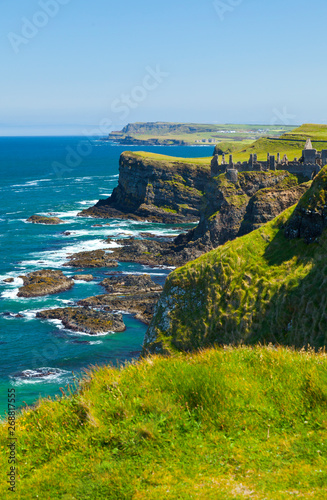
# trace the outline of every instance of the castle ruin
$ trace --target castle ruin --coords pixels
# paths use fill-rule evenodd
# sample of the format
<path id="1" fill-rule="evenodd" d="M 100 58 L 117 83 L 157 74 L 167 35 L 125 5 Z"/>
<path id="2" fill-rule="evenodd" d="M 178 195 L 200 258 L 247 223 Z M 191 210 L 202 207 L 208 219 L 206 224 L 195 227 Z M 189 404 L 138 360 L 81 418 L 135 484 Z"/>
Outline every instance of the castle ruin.
<path id="1" fill-rule="evenodd" d="M 267 161 L 258 161 L 257 154 L 251 154 L 248 162 L 243 162 L 233 163 L 233 155 L 229 155 L 229 160 L 227 163 L 225 154 L 222 155 L 222 161 L 220 164 L 220 159 L 218 154 L 214 155 L 211 164 L 211 176 L 214 177 L 222 173 L 226 173 L 228 179 L 232 182 L 237 182 L 238 178 L 238 173 L 244 171 L 257 171 L 280 170 L 286 170 L 295 175 L 302 175 L 309 179 L 313 179 L 321 169 L 321 168 L 327 164 L 327 149 L 318 152 L 312 145 L 311 140 L 307 139 L 301 158 L 295 158 L 291 162 L 285 154 L 281 160 L 281 154 L 277 152 L 277 156 L 273 155 L 267 154 Z"/>

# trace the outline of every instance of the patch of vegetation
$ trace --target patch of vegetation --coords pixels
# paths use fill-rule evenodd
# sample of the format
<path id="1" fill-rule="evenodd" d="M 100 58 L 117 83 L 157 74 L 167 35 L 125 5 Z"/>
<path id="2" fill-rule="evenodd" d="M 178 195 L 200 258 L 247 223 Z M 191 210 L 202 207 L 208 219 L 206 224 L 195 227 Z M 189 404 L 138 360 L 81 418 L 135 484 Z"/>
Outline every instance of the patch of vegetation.
<path id="1" fill-rule="evenodd" d="M 74 395 L 68 387 L 66 395 L 54 401 L 44 399 L 34 410 L 26 409 L 17 421 L 17 459 L 19 465 L 16 498 L 40 498 L 128 500 L 137 499 L 157 500 L 188 499 L 224 500 L 247 498 L 277 500 L 287 500 L 292 497 L 324 499 L 327 485 L 326 444 L 327 359 L 325 353 L 300 352 L 274 347 L 208 349 L 193 355 L 179 355 L 171 358 L 153 357 L 119 369 L 104 367 L 88 373 L 79 392 Z M 1 469 L 5 475 L 8 468 L 7 425 L 0 427 Z M 0 487 L 1 497 L 6 500 L 14 497 L 3 480 Z"/>
<path id="2" fill-rule="evenodd" d="M 167 304 L 158 311 L 147 335 L 154 336 L 165 351 L 191 350 L 215 344 L 271 342 L 300 347 L 309 344 L 317 348 L 327 345 L 327 318 L 326 314 L 327 298 L 326 286 L 327 272 L 327 231 L 323 233 L 318 243 L 306 244 L 303 239 L 288 240 L 284 234 L 284 228 L 294 211 L 294 206 L 256 231 L 228 243 L 206 254 L 173 272 L 168 278 L 164 289 L 162 302 Z M 327 179 L 325 167 L 299 202 L 299 206 L 313 211 L 325 204 Z"/>
<path id="3" fill-rule="evenodd" d="M 168 213 L 178 213 L 178 211 L 177 210 L 167 206 L 160 206 L 159 208 L 164 211 Z"/>

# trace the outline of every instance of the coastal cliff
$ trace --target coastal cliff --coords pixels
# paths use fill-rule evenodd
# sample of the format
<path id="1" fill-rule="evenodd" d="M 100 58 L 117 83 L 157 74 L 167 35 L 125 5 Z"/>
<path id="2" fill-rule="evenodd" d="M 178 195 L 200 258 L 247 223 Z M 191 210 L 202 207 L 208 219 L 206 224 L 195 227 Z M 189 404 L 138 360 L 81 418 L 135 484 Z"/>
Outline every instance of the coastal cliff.
<path id="1" fill-rule="evenodd" d="M 228 181 L 225 173 L 211 179 L 207 184 L 199 223 L 197 227 L 191 230 L 185 235 L 179 236 L 175 241 L 175 245 L 184 245 L 184 251 L 193 253 L 196 247 L 202 252 L 214 249 L 230 240 L 248 233 L 256 229 L 274 218 L 286 209 L 295 204 L 307 190 L 310 183 L 299 184 L 298 178 L 286 171 L 270 171 L 266 172 L 241 172 L 236 183 Z"/>
<path id="2" fill-rule="evenodd" d="M 168 278 L 157 306 L 154 318 L 145 336 L 144 353 L 188 351 L 216 344 L 265 343 L 277 343 L 299 347 L 309 344 L 313 347 L 319 348 L 327 345 L 326 329 L 327 325 L 326 310 L 327 297 L 324 277 L 327 273 L 327 233 L 321 228 L 319 241 L 309 244 L 301 237 L 289 239 L 285 233 L 288 227 L 298 220 L 298 214 L 311 212 L 319 214 L 327 194 L 326 182 L 327 166 L 316 178 L 308 192 L 304 194 L 296 208 L 292 207 L 273 220 L 250 234 L 236 239 L 204 255 L 172 273 Z"/>
<path id="3" fill-rule="evenodd" d="M 300 184 L 302 180 L 286 171 L 250 172 L 241 172 L 236 183 L 228 180 L 226 173 L 212 178 L 209 169 L 210 158 L 190 159 L 175 158 L 148 153 L 136 153 L 124 152 L 120 158 L 119 181 L 110 198 L 98 202 L 95 206 L 81 212 L 80 216 L 104 218 L 125 218 L 137 220 L 145 219 L 153 222 L 172 223 L 199 222 L 198 226 L 179 236 L 171 243 L 155 241 L 142 245 L 137 241 L 126 240 L 121 248 L 115 250 L 113 257 L 123 261 L 133 261 L 151 265 L 170 265 L 180 266 L 221 245 L 227 241 L 248 233 L 274 218 L 287 208 L 295 204 L 309 187 L 310 183 Z"/>
<path id="4" fill-rule="evenodd" d="M 169 223 L 196 222 L 200 216 L 201 198 L 210 178 L 210 159 L 189 161 L 182 159 L 147 153 L 138 153 L 126 152 L 121 155 L 119 165 L 119 182 L 109 199 L 101 200 L 93 207 L 83 211 L 78 215 L 102 218 L 127 218 L 136 220 L 145 219 L 157 222 Z"/>

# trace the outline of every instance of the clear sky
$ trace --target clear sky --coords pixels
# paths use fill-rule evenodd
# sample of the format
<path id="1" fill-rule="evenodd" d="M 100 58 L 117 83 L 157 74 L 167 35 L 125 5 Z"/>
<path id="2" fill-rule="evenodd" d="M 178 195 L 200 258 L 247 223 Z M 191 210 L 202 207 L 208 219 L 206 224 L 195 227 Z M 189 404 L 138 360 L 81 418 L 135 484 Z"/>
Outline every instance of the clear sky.
<path id="1" fill-rule="evenodd" d="M 157 2 L 153 0 L 0 0 L 1 13 L 0 24 L 0 56 L 2 76 L 0 82 L 0 135 L 73 134 L 121 128 L 130 121 L 172 121 L 208 123 L 272 123 L 299 124 L 304 122 L 327 123 L 326 83 L 327 79 L 326 49 L 327 0 L 203 0 L 168 0 Z"/>

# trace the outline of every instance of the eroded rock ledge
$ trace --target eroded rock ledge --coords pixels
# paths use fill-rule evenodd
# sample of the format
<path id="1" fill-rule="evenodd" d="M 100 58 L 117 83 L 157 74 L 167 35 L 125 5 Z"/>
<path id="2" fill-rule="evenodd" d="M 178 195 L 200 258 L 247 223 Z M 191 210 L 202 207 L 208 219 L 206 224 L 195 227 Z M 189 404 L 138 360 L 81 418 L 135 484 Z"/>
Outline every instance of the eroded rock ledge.
<path id="1" fill-rule="evenodd" d="M 38 224 L 55 225 L 62 224 L 66 222 L 57 217 L 51 217 L 45 216 L 33 215 L 27 219 L 27 222 L 30 222 L 34 224 Z"/>
<path id="2" fill-rule="evenodd" d="M 154 311 L 155 306 L 162 292 L 162 287 L 154 282 L 149 275 L 123 275 L 119 276 L 113 276 L 104 280 L 100 283 L 110 293 L 79 300 L 78 305 L 83 306 L 100 308 L 106 311 L 125 311 L 133 314 L 135 318 L 146 324 L 150 324 Z"/>
<path id="3" fill-rule="evenodd" d="M 64 275 L 61 271 L 49 270 L 41 270 L 39 271 L 32 272 L 24 276 L 19 277 L 23 279 L 24 285 L 20 289 L 17 295 L 19 297 L 36 297 L 59 293 L 68 290 L 74 286 L 74 281 Z"/>
<path id="4" fill-rule="evenodd" d="M 112 254 L 105 253 L 105 250 L 97 250 L 91 251 L 80 252 L 73 254 L 68 257 L 69 261 L 63 265 L 66 267 L 83 268 L 103 268 L 101 267 L 113 268 L 118 267 L 118 263 L 112 258 Z"/>
<path id="5" fill-rule="evenodd" d="M 67 307 L 48 310 L 38 312 L 36 316 L 37 318 L 46 319 L 54 319 L 61 320 L 65 328 L 74 331 L 78 331 L 94 335 L 109 332 L 122 332 L 126 330 L 121 314 L 112 314 L 102 311 L 98 311 L 85 307 Z"/>

